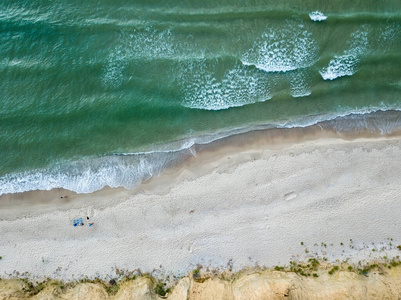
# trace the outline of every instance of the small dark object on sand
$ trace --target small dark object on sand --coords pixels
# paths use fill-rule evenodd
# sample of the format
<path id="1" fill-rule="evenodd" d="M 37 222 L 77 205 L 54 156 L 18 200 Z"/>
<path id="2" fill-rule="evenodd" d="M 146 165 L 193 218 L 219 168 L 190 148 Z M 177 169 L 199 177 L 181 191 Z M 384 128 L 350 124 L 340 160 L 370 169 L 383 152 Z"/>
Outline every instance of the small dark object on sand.
<path id="1" fill-rule="evenodd" d="M 61 196 L 61 198 L 68 198 L 68 196 Z"/>
<path id="2" fill-rule="evenodd" d="M 111 279 L 109 282 L 109 284 L 113 286 L 116 285 L 116 280 L 115 279 Z"/>

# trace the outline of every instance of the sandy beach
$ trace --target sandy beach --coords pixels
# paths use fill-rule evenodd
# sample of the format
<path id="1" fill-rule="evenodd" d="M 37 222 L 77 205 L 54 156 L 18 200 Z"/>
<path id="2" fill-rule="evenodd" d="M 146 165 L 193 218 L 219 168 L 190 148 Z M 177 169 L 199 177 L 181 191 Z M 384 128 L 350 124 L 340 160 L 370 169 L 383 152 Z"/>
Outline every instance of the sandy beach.
<path id="1" fill-rule="evenodd" d="M 31 277 L 50 277 L 73 281 L 84 276 L 106 278 L 115 274 L 116 270 L 141 270 L 147 272 L 155 271 L 162 276 L 169 274 L 184 275 L 198 265 L 223 269 L 230 265 L 236 270 L 255 265 L 263 266 L 288 265 L 290 260 L 302 260 L 312 256 L 326 259 L 330 262 L 348 260 L 354 262 L 382 257 L 395 257 L 400 251 L 395 247 L 400 243 L 401 179 L 401 139 L 397 136 L 388 137 L 374 136 L 346 137 L 314 127 L 310 129 L 291 129 L 282 131 L 254 132 L 205 146 L 192 149 L 193 156 L 183 163 L 144 183 L 134 190 L 106 189 L 90 194 L 79 195 L 65 190 L 37 191 L 0 197 L 0 278 L 16 277 L 27 271 Z M 83 218 L 84 226 L 73 226 L 73 219 Z"/>

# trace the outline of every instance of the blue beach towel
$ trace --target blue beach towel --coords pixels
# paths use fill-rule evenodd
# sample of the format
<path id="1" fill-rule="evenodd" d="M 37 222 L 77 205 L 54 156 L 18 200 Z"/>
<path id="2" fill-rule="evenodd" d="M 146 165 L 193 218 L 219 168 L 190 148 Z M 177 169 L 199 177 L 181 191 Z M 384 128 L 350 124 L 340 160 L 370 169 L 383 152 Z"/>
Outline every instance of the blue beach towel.
<path id="1" fill-rule="evenodd" d="M 83 224 L 83 219 L 81 218 L 77 219 L 74 219 L 73 222 L 73 226 L 82 226 Z"/>

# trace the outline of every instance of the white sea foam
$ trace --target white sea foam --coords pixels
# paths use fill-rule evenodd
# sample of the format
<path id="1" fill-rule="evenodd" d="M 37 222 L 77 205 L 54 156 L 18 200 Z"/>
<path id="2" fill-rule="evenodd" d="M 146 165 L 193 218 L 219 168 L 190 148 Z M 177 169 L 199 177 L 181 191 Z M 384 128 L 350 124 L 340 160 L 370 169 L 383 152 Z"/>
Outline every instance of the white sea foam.
<path id="1" fill-rule="evenodd" d="M 301 69 L 300 70 L 296 70 L 292 72 L 289 74 L 290 80 L 291 91 L 291 95 L 296 98 L 299 97 L 305 97 L 311 95 L 311 92 L 309 86 L 307 82 L 307 74 L 308 74 L 305 70 Z"/>
<path id="2" fill-rule="evenodd" d="M 309 13 L 309 16 L 311 20 L 316 21 L 323 21 L 327 19 L 327 15 L 326 17 L 322 12 L 318 11 L 314 11 L 314 12 Z"/>
<path id="3" fill-rule="evenodd" d="M 391 49 L 391 46 L 395 45 L 399 45 L 401 42 L 401 24 L 393 23 L 387 24 L 380 34 L 378 38 L 378 41 L 380 45 L 381 46 L 380 51 L 387 51 Z"/>
<path id="4" fill-rule="evenodd" d="M 118 87 L 123 83 L 124 77 L 124 70 L 128 64 L 137 59 L 144 60 L 148 60 L 171 57 L 179 52 L 177 44 L 170 30 L 159 31 L 148 28 L 142 31 L 137 30 L 131 33 L 122 32 L 118 45 L 109 53 L 108 61 L 103 74 L 102 81 L 103 85 L 110 87 Z"/>
<path id="5" fill-rule="evenodd" d="M 401 129 L 401 113 L 387 113 L 380 117 L 369 114 L 373 112 L 391 110 L 397 110 L 397 108 L 381 106 L 382 107 L 369 107 L 361 109 L 342 108 L 343 113 L 339 112 L 325 115 L 318 115 L 299 118 L 279 124 L 270 124 L 239 128 L 224 132 L 192 138 L 169 144 L 165 148 L 176 149 L 169 151 L 159 151 L 110 156 L 88 159 L 67 163 L 61 163 L 45 169 L 9 174 L 0 177 L 0 194 L 17 193 L 35 190 L 50 190 L 56 188 L 62 188 L 81 193 L 90 193 L 101 189 L 106 186 L 114 188 L 123 187 L 128 189 L 136 187 L 143 181 L 159 175 L 165 168 L 175 165 L 189 156 L 196 156 L 195 145 L 207 144 L 220 139 L 236 134 L 275 127 L 280 128 L 306 127 L 321 123 L 324 128 L 333 128 L 340 132 L 352 130 L 368 130 L 385 134 L 390 134 L 396 129 Z"/>
<path id="6" fill-rule="evenodd" d="M 351 54 L 347 54 L 339 56 L 335 56 L 334 59 L 330 60 L 328 67 L 320 71 L 321 76 L 325 80 L 333 80 L 340 77 L 346 76 L 350 76 L 354 74 L 359 60 L 357 55 Z"/>
<path id="7" fill-rule="evenodd" d="M 295 25 L 291 23 L 281 29 L 269 30 L 260 37 L 254 44 L 241 58 L 242 65 L 237 65 L 233 68 L 226 71 L 221 80 L 212 72 L 213 68 L 204 61 L 184 67 L 186 69 L 180 79 L 184 93 L 183 105 L 192 108 L 211 110 L 218 110 L 241 106 L 248 104 L 271 99 L 273 95 L 271 89 L 276 80 L 283 80 L 275 76 L 266 74 L 249 67 L 254 66 L 258 69 L 268 73 L 284 73 L 290 71 L 295 73 L 290 75 L 291 94 L 295 97 L 303 97 L 311 94 L 305 74 L 298 74 L 298 70 L 309 67 L 318 60 L 318 47 L 316 41 L 309 32 L 305 30 L 303 25 Z"/>
<path id="8" fill-rule="evenodd" d="M 160 171 L 181 158 L 191 154 L 188 150 L 183 152 L 154 153 L 130 155 L 117 155 L 109 156 L 93 159 L 85 159 L 78 161 L 62 164 L 61 163 L 46 169 L 32 171 L 14 174 L 7 174 L 0 178 L 0 194 L 23 192 L 33 190 L 50 190 L 54 188 L 65 188 L 80 193 L 90 193 L 108 186 L 113 188 L 118 187 L 133 188 L 140 184 L 142 181 L 158 175 Z"/>
<path id="9" fill-rule="evenodd" d="M 124 50 L 120 47 L 118 47 L 108 56 L 108 63 L 104 74 L 102 78 L 102 82 L 105 86 L 116 87 L 120 85 L 123 81 L 123 72 L 125 68 L 125 64 L 126 54 Z"/>
<path id="10" fill-rule="evenodd" d="M 341 108 L 341 111 L 328 114 L 308 116 L 280 123 L 275 126 L 278 128 L 303 128 L 315 125 L 320 123 L 326 128 L 333 128 L 339 132 L 362 130 L 369 130 L 372 132 L 379 132 L 382 134 L 390 134 L 395 130 L 401 129 L 401 107 L 389 107 L 385 105 L 375 106 L 356 109 L 348 107 Z M 379 118 L 371 114 L 379 112 L 385 113 L 387 114 Z M 394 114 L 389 114 L 389 111 L 394 111 Z"/>
<path id="11" fill-rule="evenodd" d="M 242 65 L 237 65 L 233 68 L 226 71 L 221 80 L 218 80 L 212 73 L 213 66 L 208 65 L 203 61 L 189 67 L 182 77 L 182 84 L 184 92 L 183 104 L 187 107 L 209 110 L 218 110 L 241 106 L 248 104 L 267 100 L 271 98 L 268 88 L 268 82 L 266 77 Z"/>
<path id="12" fill-rule="evenodd" d="M 318 60 L 318 46 L 316 41 L 313 37 L 311 33 L 303 29 L 303 26 L 288 26 L 282 29 L 271 29 L 264 33 L 262 35 L 247 52 L 243 55 L 241 60 L 244 65 L 253 65 L 266 72 L 285 72 L 307 67 L 312 65 Z"/>
<path id="13" fill-rule="evenodd" d="M 352 76 L 356 72 L 358 64 L 361 58 L 365 55 L 369 45 L 368 38 L 368 31 L 366 27 L 353 33 L 349 42 L 349 49 L 345 50 L 343 54 L 334 56 L 330 61 L 327 67 L 320 70 L 319 72 L 324 80 L 333 80 L 340 77 L 347 76 Z"/>
<path id="14" fill-rule="evenodd" d="M 158 150 L 146 152 L 116 154 L 108 156 L 96 158 L 87 158 L 77 161 L 65 163 L 59 163 L 48 168 L 18 173 L 11 173 L 0 177 L 0 195 L 11 193 L 18 193 L 35 190 L 50 190 L 56 188 L 62 188 L 81 193 L 90 193 L 101 189 L 107 186 L 114 188 L 121 187 L 129 189 L 137 187 L 141 182 L 157 176 L 166 168 L 176 164 L 190 156 L 196 156 L 196 149 L 195 145 L 204 145 L 231 135 L 249 131 L 249 128 L 241 128 L 229 131 L 189 138 L 160 146 Z"/>
<path id="15" fill-rule="evenodd" d="M 387 112 L 386 113 L 380 109 L 373 109 L 371 108 L 364 111 L 358 111 L 352 114 L 347 115 L 347 119 L 344 123 L 343 118 L 339 117 L 333 119 L 326 122 L 325 126 L 328 128 L 332 128 L 338 132 L 357 131 L 362 131 L 379 132 L 383 135 L 390 134 L 395 130 L 399 130 L 401 127 L 401 117 L 400 113 L 396 112 L 391 113 Z M 376 112 L 375 116 L 371 112 Z M 376 113 L 381 113 L 380 117 Z"/>

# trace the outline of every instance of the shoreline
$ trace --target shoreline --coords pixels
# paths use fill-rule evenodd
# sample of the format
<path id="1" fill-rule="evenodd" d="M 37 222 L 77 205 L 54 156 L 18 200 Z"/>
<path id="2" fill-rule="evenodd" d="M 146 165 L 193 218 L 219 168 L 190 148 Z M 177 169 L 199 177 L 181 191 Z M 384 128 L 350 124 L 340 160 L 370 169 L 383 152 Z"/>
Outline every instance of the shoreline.
<path id="1" fill-rule="evenodd" d="M 61 190 L 31 192 L 0 197 L 0 230 L 3 234 L 0 243 L 1 269 L 8 274 L 28 272 L 35 278 L 48 277 L 70 281 L 82 277 L 106 277 L 114 272 L 116 268 L 128 270 L 138 268 L 146 272 L 158 268 L 165 274 L 184 275 L 199 264 L 213 268 L 224 267 L 231 260 L 235 271 L 256 264 L 269 267 L 286 263 L 296 256 L 307 259 L 310 255 L 327 256 L 329 262 L 348 259 L 352 262 L 396 255 L 399 250 L 389 248 L 390 238 L 397 239 L 401 225 L 396 214 L 401 208 L 397 197 L 400 193 L 401 181 L 397 175 L 401 167 L 398 158 L 401 153 L 401 139 L 399 135 L 389 137 L 365 135 L 353 136 L 340 136 L 334 131 L 323 131 L 317 126 L 311 128 L 258 131 L 232 137 L 193 149 L 195 155 L 132 190 L 106 188 L 101 191 L 80 195 L 72 193 L 65 200 L 59 197 L 69 192 Z M 94 226 L 72 227 L 73 219 L 87 217 L 94 222 Z M 355 248 L 344 251 L 340 244 L 354 240 Z M 333 245 L 329 252 L 322 244 Z M 301 242 L 308 246 L 308 254 Z M 32 196 L 35 201 L 26 203 Z M 394 240 L 393 246 L 401 241 Z"/>
<path id="2" fill-rule="evenodd" d="M 290 122 L 278 127 L 271 127 L 267 125 L 255 125 L 244 128 L 240 128 L 180 139 L 173 142 L 157 146 L 154 151 L 110 155 L 67 162 L 58 164 L 41 169 L 17 173 L 11 173 L 0 178 L 3 186 L 0 190 L 0 204 L 12 196 L 14 202 L 24 197 L 24 193 L 35 192 L 62 191 L 64 190 L 74 194 L 89 194 L 108 189 L 125 189 L 132 190 L 138 188 L 142 182 L 150 180 L 169 169 L 173 169 L 183 165 L 200 151 L 204 149 L 210 151 L 219 147 L 229 149 L 234 147 L 239 151 L 247 150 L 239 145 L 246 143 L 259 148 L 263 145 L 268 149 L 277 149 L 300 143 L 321 139 L 332 138 L 336 139 L 353 140 L 364 138 L 372 139 L 385 137 L 389 138 L 401 136 L 401 111 L 395 110 L 383 111 L 379 110 L 362 114 L 351 114 L 308 125 L 307 120 L 305 126 L 299 124 L 293 128 Z M 42 192 L 41 197 L 47 197 Z"/>
<path id="3" fill-rule="evenodd" d="M 55 206 L 67 209 L 79 206 L 79 201 L 88 201 L 94 205 L 105 207 L 119 203 L 119 198 L 126 198 L 142 193 L 160 189 L 160 186 L 172 185 L 176 182 L 191 179 L 184 176 L 190 170 L 197 177 L 211 172 L 217 165 L 217 160 L 221 163 L 224 156 L 235 155 L 244 157 L 237 157 L 236 163 L 241 163 L 251 159 L 258 159 L 263 154 L 251 153 L 257 151 L 265 152 L 269 151 L 274 155 L 285 149 L 287 150 L 294 146 L 307 147 L 311 145 L 317 145 L 344 144 L 352 142 L 359 143 L 381 140 L 391 140 L 401 138 L 401 129 L 395 130 L 390 134 L 382 134 L 376 131 L 364 130 L 352 130 L 341 132 L 336 131 L 328 121 L 307 127 L 281 128 L 257 129 L 227 136 L 205 144 L 196 144 L 187 149 L 190 154 L 186 155 L 175 164 L 162 169 L 160 173 L 140 183 L 137 187 L 129 189 L 122 187 L 113 188 L 106 186 L 99 190 L 89 193 L 79 193 L 63 188 L 54 188 L 50 190 L 37 190 L 15 193 L 11 193 L 0 195 L 0 220 L 9 218 L 21 213 L 21 211 L 11 212 L 14 208 L 18 210 L 25 206 L 34 206 L 36 211 L 30 213 L 49 211 L 44 205 L 51 205 L 53 210 Z M 116 203 L 108 203 L 102 200 L 106 197 L 112 197 Z M 61 198 L 64 194 L 68 197 Z M 179 176 L 177 180 L 173 177 Z M 8 213 L 3 212 L 7 209 Z"/>

